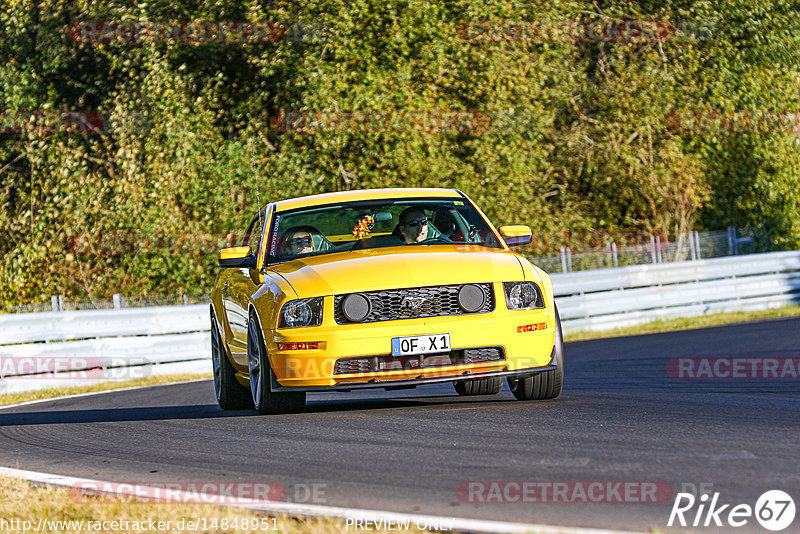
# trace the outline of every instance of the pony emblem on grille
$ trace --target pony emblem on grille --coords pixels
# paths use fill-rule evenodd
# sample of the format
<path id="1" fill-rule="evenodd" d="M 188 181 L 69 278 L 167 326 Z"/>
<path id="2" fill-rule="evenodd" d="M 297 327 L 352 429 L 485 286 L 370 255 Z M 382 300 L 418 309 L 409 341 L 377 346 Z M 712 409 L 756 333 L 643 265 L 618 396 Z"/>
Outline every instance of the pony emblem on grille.
<path id="1" fill-rule="evenodd" d="M 424 304 L 429 300 L 424 297 L 411 297 L 407 296 L 402 299 L 401 304 L 401 310 L 407 310 L 412 311 L 421 309 Z"/>

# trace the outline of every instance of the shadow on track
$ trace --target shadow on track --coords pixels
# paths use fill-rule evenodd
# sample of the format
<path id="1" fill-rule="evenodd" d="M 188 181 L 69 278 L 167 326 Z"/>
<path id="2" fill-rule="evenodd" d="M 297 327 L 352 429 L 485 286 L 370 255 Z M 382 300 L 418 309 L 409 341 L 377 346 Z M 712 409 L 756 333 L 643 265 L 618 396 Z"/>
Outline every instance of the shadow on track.
<path id="1" fill-rule="evenodd" d="M 433 407 L 438 408 L 445 407 L 488 407 L 506 404 L 517 404 L 513 399 L 488 396 L 484 398 L 477 397 L 465 398 L 454 396 L 442 396 L 438 397 L 410 398 L 406 399 L 381 399 L 377 398 L 365 399 L 351 399 L 312 401 L 308 403 L 302 413 L 310 414 L 315 413 L 323 413 L 361 411 L 384 409 Z"/>
<path id="2" fill-rule="evenodd" d="M 242 414 L 251 413 L 246 411 L 236 412 L 223 412 L 215 405 L 181 406 L 144 407 L 136 408 L 120 408 L 26 412 L 0 413 L 0 427 L 13 426 L 77 423 L 136 421 L 180 419 L 200 419 L 236 416 Z"/>
<path id="3" fill-rule="evenodd" d="M 237 417 L 259 417 L 254 410 L 223 411 L 215 404 L 188 406 L 182 405 L 154 407 L 143 407 L 20 412 L 0 413 L 0 427 L 60 424 L 170 420 L 211 419 Z M 407 399 L 350 399 L 310 401 L 303 411 L 293 414 L 261 416 L 270 419 L 316 414 L 394 409 L 454 406 L 475 408 L 496 406 L 504 404 L 513 405 L 520 404 L 511 399 L 506 398 L 480 399 L 476 398 L 464 399 L 453 396 L 443 397 L 411 398 Z M 537 402 L 542 406 L 550 402 Z"/>

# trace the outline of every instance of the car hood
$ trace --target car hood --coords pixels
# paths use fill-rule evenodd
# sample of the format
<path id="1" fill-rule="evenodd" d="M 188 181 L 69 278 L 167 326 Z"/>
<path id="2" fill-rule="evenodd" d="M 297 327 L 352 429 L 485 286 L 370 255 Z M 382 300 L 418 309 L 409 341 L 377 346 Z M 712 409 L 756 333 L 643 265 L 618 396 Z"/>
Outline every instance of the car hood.
<path id="1" fill-rule="evenodd" d="M 342 252 L 297 259 L 268 268 L 285 278 L 301 298 L 364 291 L 465 283 L 520 280 L 524 279 L 524 273 L 518 257 L 510 252 L 470 245 L 435 245 L 429 246 L 397 247 Z"/>

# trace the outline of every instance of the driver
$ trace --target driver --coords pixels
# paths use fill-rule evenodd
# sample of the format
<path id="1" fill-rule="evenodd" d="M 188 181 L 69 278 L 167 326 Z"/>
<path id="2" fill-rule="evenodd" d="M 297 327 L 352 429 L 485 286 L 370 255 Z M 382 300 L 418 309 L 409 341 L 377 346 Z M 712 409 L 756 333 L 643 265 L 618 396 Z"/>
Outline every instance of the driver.
<path id="1" fill-rule="evenodd" d="M 403 211 L 399 217 L 399 229 L 403 239 L 406 244 L 414 243 L 423 241 L 428 238 L 429 230 L 428 220 L 423 210 L 415 207 L 410 207 Z"/>
<path id="2" fill-rule="evenodd" d="M 315 251 L 315 244 L 312 236 L 319 231 L 314 228 L 309 226 L 297 226 L 287 230 L 283 237 L 279 248 L 282 256 L 295 256 L 303 254 L 310 253 Z"/>

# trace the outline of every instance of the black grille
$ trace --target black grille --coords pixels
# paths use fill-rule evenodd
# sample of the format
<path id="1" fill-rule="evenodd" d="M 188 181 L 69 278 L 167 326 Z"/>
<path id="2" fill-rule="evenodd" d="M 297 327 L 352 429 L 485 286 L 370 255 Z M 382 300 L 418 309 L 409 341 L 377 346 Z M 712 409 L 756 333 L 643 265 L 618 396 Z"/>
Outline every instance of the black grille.
<path id="1" fill-rule="evenodd" d="M 448 352 L 425 355 L 403 356 L 384 355 L 347 358 L 337 360 L 334 367 L 334 374 L 352 374 L 416 369 L 478 363 L 504 360 L 504 350 L 500 347 L 483 347 L 479 348 L 462 349 Z"/>
<path id="2" fill-rule="evenodd" d="M 458 304 L 458 293 L 462 285 L 447 285 L 417 288 L 409 288 L 368 292 L 361 293 L 370 300 L 371 311 L 360 323 L 364 323 L 425 317 L 449 316 L 467 314 Z M 490 283 L 475 284 L 483 291 L 486 298 L 483 307 L 475 313 L 487 313 L 492 311 L 495 306 L 494 294 Z M 334 301 L 334 311 L 335 321 L 339 324 L 351 324 L 342 311 L 342 301 L 346 295 L 336 295 Z"/>
<path id="3" fill-rule="evenodd" d="M 482 348 L 467 349 L 464 351 L 465 363 L 469 364 L 474 363 L 478 363 L 490 361 L 496 361 L 504 359 L 502 349 L 497 347 L 486 347 Z"/>
<path id="4" fill-rule="evenodd" d="M 372 368 L 372 363 L 370 358 L 353 358 L 349 359 L 341 359 L 336 362 L 334 374 L 344 374 L 367 373 L 371 372 Z"/>

